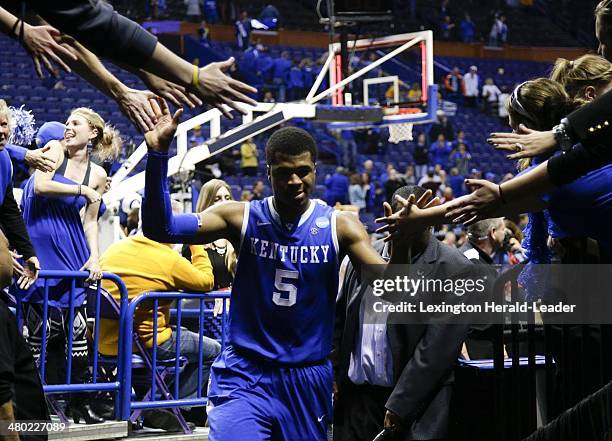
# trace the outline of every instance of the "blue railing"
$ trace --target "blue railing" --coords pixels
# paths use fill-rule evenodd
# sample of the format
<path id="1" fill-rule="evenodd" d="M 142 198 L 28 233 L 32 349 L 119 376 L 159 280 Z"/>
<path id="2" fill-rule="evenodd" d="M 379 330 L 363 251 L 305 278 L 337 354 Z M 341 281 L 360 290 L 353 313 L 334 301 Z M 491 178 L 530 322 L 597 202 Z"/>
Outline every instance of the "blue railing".
<path id="1" fill-rule="evenodd" d="M 66 379 L 64 384 L 46 384 L 46 362 L 48 334 L 47 324 L 49 317 L 49 279 L 59 279 L 70 280 L 70 292 L 68 309 L 69 313 L 68 324 L 65 328 L 72 330 L 75 313 L 75 296 L 76 282 L 90 276 L 89 272 L 81 272 L 44 270 L 39 272 L 39 279 L 44 280 L 42 304 L 43 308 L 43 324 L 41 328 L 41 349 L 39 365 L 40 376 L 42 381 L 45 394 L 52 394 L 76 392 L 115 392 L 115 412 L 119 414 L 121 384 L 120 380 L 123 376 L 123 367 L 120 361 L 117 366 L 118 372 L 116 381 L 106 382 L 98 382 L 99 350 L 99 328 L 101 309 L 101 283 L 96 284 L 95 293 L 94 317 L 95 321 L 93 336 L 93 354 L 88 354 L 92 360 L 92 383 L 76 384 L 72 382 L 72 362 L 73 332 L 67 332 L 66 369 Z M 103 273 L 102 279 L 112 281 L 118 287 L 120 295 L 119 305 L 114 304 L 117 309 L 117 318 L 124 316 L 128 308 L 128 297 L 126 288 L 123 282 L 117 275 L 110 273 Z M 20 330 L 23 330 L 21 312 L 22 314 L 22 302 L 18 294 L 16 300 L 17 306 L 16 310 Z M 119 351 L 121 348 L 123 331 L 120 326 L 119 333 Z"/>
<path id="2" fill-rule="evenodd" d="M 206 405 L 207 399 L 202 393 L 202 373 L 203 357 L 204 315 L 212 313 L 212 309 L 206 309 L 204 301 L 219 298 L 229 299 L 231 294 L 227 291 L 216 291 L 207 293 L 161 292 L 148 292 L 140 294 L 130 302 L 123 317 L 122 329 L 123 329 L 120 358 L 122 362 L 123 374 L 121 384 L 121 419 L 125 420 L 129 419 L 132 411 L 137 410 L 157 408 L 171 408 Z M 152 319 L 157 317 L 160 301 L 172 301 L 178 300 L 176 309 L 173 314 L 176 319 L 176 343 L 173 364 L 175 378 L 173 396 L 166 390 L 159 391 L 160 379 L 158 371 L 158 325 L 157 320 L 153 319 L 152 345 L 149 358 L 145 352 L 147 351 L 133 329 L 136 310 L 141 303 L 145 301 L 152 302 Z M 180 376 L 181 364 L 183 360 L 180 353 L 181 322 L 184 317 L 198 318 L 198 333 L 199 337 L 198 360 L 197 394 L 196 398 L 179 398 Z M 147 394 L 151 399 L 138 401 L 132 398 L 132 346 L 134 342 L 142 355 L 145 363 L 151 374 L 150 390 Z M 222 346 L 225 346 L 225 328 L 227 317 L 226 304 L 224 300 L 221 319 L 222 323 L 222 330 L 221 334 Z M 199 309 L 183 309 L 182 300 L 192 300 L 199 301 Z M 162 399 L 158 399 L 159 394 Z"/>

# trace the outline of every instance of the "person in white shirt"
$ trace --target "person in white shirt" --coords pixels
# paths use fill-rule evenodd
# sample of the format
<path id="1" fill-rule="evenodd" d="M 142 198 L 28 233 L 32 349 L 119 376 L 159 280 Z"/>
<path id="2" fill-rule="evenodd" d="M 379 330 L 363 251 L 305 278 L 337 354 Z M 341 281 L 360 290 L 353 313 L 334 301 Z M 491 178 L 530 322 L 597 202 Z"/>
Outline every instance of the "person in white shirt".
<path id="1" fill-rule="evenodd" d="M 490 32 L 489 39 L 489 46 L 496 47 L 500 45 L 500 43 L 505 44 L 507 40 L 507 36 L 508 30 L 506 23 L 505 24 L 506 19 L 504 15 L 498 15 L 495 19 Z"/>
<path id="2" fill-rule="evenodd" d="M 500 89 L 496 86 L 492 78 L 487 78 L 485 81 L 485 85 L 483 86 L 482 95 L 484 99 L 484 113 L 489 114 L 490 116 L 492 109 L 497 110 L 497 106 L 498 100 L 501 93 Z"/>
<path id="3" fill-rule="evenodd" d="M 477 98 L 479 94 L 479 77 L 477 73 L 477 66 L 471 66 L 469 71 L 464 77 L 464 86 L 465 88 L 464 103 L 466 107 L 475 107 Z"/>
<path id="4" fill-rule="evenodd" d="M 506 103 L 511 95 L 508 92 L 507 87 L 502 87 L 501 91 L 502 91 L 498 98 L 498 115 L 502 122 L 503 123 L 507 124 L 509 115 L 506 105 Z"/>

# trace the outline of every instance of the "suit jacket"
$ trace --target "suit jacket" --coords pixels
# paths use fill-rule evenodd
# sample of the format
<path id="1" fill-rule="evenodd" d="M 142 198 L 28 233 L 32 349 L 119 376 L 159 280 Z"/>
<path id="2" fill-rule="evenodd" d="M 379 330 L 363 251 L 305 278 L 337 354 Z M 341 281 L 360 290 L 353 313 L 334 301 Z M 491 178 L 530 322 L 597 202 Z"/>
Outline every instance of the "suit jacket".
<path id="1" fill-rule="evenodd" d="M 394 387 L 385 407 L 403 418 L 409 428 L 405 440 L 444 438 L 447 434 L 448 416 L 453 378 L 453 368 L 469 327 L 465 325 L 437 324 L 433 325 L 417 324 L 410 325 L 393 323 L 390 315 L 387 326 L 387 334 L 393 361 Z M 342 400 L 342 387 L 349 382 L 348 373 L 351 352 L 354 348 L 359 324 L 359 311 L 364 292 L 360 287 L 359 274 L 349 263 L 337 304 L 337 312 L 332 359 L 335 369 L 335 376 Z M 471 273 L 472 263 L 455 249 L 444 244 L 432 237 L 427 248 L 411 266 L 410 273 L 419 271 L 419 275 L 439 279 L 466 277 Z M 373 245 L 383 255 L 384 243 L 380 241 Z"/>

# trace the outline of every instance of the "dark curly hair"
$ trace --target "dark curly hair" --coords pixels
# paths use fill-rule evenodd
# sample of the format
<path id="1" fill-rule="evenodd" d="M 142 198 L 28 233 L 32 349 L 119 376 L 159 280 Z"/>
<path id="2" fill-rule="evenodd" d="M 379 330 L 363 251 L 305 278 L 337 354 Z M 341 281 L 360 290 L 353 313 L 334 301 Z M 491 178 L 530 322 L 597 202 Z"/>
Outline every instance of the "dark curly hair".
<path id="1" fill-rule="evenodd" d="M 313 162 L 317 162 L 318 150 L 314 138 L 305 130 L 295 127 L 284 127 L 274 132 L 269 139 L 265 148 L 266 161 L 269 166 L 276 160 L 277 154 L 291 155 L 292 156 L 299 155 L 305 152 L 310 152 Z"/>

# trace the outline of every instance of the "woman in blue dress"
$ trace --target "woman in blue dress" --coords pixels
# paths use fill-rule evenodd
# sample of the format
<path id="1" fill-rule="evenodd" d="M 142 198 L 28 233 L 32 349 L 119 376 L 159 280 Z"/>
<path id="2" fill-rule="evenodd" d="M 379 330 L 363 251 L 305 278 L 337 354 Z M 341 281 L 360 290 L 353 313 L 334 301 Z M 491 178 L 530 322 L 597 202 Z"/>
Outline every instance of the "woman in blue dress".
<path id="1" fill-rule="evenodd" d="M 74 309 L 74 322 L 69 324 L 70 282 L 60 279 L 49 279 L 49 311 L 46 325 L 47 341 L 60 337 L 68 338 L 69 332 L 73 335 L 72 357 L 71 383 L 88 383 L 91 379 L 88 356 L 85 300 L 87 285 L 100 279 L 98 240 L 98 215 L 107 175 L 103 168 L 93 163 L 91 159 L 92 153 L 102 161 L 113 159 L 117 156 L 120 148 L 120 138 L 114 129 L 106 125 L 98 114 L 87 108 L 79 108 L 72 111 L 67 121 L 63 141 L 50 141 L 48 155 L 54 160 L 54 169 L 49 172 L 36 171 L 26 184 L 22 203 L 24 219 L 43 268 L 47 270 L 89 271 L 90 275 L 84 284 L 77 285 L 73 300 Z M 42 341 L 44 281 L 40 280 L 22 295 L 26 306 L 25 321 L 28 331 L 28 341 L 36 358 L 40 357 Z M 71 399 L 72 415 L 76 423 L 82 418 L 89 424 L 103 421 L 92 409 L 86 396 L 74 393 Z"/>

